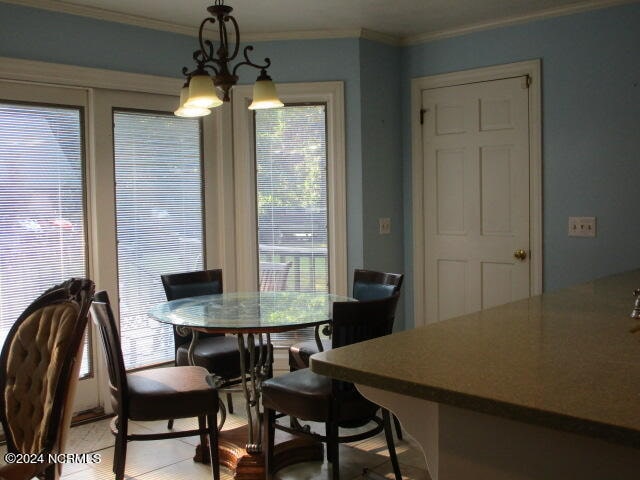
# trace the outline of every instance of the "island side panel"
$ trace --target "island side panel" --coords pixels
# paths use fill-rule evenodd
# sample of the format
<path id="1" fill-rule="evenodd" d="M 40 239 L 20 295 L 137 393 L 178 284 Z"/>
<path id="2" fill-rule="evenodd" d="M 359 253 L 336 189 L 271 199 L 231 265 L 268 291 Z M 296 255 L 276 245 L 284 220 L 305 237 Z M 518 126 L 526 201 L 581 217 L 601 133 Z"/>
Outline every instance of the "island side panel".
<path id="1" fill-rule="evenodd" d="M 363 385 L 356 384 L 357 388 L 363 396 L 373 402 L 386 408 L 394 414 L 400 422 L 403 429 L 417 441 L 422 450 L 431 480 L 439 480 L 438 473 L 439 469 L 438 464 L 439 453 L 438 442 L 439 433 L 438 414 L 439 404 L 434 402 L 404 395 Z"/>

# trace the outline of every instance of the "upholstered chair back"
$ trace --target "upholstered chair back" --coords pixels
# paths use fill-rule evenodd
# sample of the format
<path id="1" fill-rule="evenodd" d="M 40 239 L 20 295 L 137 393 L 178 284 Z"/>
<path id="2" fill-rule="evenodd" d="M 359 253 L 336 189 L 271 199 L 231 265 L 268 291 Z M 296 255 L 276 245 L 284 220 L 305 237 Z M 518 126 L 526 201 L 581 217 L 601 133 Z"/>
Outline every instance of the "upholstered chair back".
<path id="1" fill-rule="evenodd" d="M 25 453 L 59 453 L 64 447 L 65 433 L 70 423 L 73 399 L 78 378 L 85 329 L 94 286 L 92 281 L 84 279 L 72 279 L 47 291 L 31 304 L 13 325 L 5 341 L 0 359 L 0 386 L 2 392 L 1 416 L 9 451 Z"/>

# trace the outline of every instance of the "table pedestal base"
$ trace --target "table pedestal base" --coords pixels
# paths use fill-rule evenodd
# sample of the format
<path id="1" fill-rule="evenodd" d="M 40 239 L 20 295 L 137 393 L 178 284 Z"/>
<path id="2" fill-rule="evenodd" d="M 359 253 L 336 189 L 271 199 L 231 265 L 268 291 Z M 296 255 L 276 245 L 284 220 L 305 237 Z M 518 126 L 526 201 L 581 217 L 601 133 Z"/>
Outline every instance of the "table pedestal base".
<path id="1" fill-rule="evenodd" d="M 255 454 L 248 454 L 244 447 L 247 440 L 247 426 L 219 432 L 219 463 L 233 472 L 235 480 L 262 480 L 266 479 L 264 452 Z M 276 471 L 293 464 L 308 461 L 322 461 L 324 457 L 323 444 L 307 437 L 299 436 L 276 430 L 274 460 Z M 205 463 L 209 463 L 208 449 L 197 446 L 194 461 Z"/>

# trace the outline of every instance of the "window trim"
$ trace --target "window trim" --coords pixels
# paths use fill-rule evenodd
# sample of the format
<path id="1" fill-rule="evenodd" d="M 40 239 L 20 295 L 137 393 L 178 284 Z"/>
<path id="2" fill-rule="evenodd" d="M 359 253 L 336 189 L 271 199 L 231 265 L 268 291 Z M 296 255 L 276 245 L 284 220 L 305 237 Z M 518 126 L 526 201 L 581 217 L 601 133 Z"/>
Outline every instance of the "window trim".
<path id="1" fill-rule="evenodd" d="M 312 83 L 300 83 L 278 84 L 277 88 L 281 99 L 285 104 L 306 103 L 326 103 L 327 129 L 327 179 L 329 280 L 330 292 L 341 295 L 348 294 L 346 220 L 345 122 L 344 117 L 344 82 L 314 82 Z M 247 108 L 252 98 L 252 86 L 236 86 L 233 90 L 233 158 L 235 173 L 235 182 L 233 186 L 236 210 L 235 234 L 237 239 L 236 271 L 238 291 L 253 291 L 257 290 L 258 266 L 257 237 L 256 230 L 256 180 L 253 117 L 252 112 Z"/>

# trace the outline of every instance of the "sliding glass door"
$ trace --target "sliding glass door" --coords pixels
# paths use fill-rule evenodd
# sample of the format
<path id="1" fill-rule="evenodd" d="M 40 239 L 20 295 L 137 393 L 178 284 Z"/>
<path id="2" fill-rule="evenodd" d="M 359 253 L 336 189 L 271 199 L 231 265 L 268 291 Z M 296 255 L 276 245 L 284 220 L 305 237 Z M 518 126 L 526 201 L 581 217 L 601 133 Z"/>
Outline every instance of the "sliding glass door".
<path id="1" fill-rule="evenodd" d="M 202 177 L 201 124 L 198 119 L 180 118 L 169 112 L 147 112 L 113 109 L 113 127 L 116 198 L 116 225 L 119 293 L 120 303 L 120 330 L 125 361 L 127 368 L 137 368 L 173 360 L 174 356 L 173 338 L 170 327 L 161 324 L 148 317 L 146 313 L 150 307 L 166 299 L 160 279 L 161 274 L 200 270 L 204 268 L 203 185 Z"/>
<path id="2" fill-rule="evenodd" d="M 85 125 L 87 96 L 84 90 L 37 86 L 28 86 L 0 81 L 0 346 L 17 318 L 31 302 L 47 289 L 71 277 L 88 277 L 88 262 L 85 169 L 86 148 Z M 86 340 L 80 375 L 81 379 L 75 406 L 77 411 L 93 407 L 98 403 L 93 357 L 91 342 Z"/>

